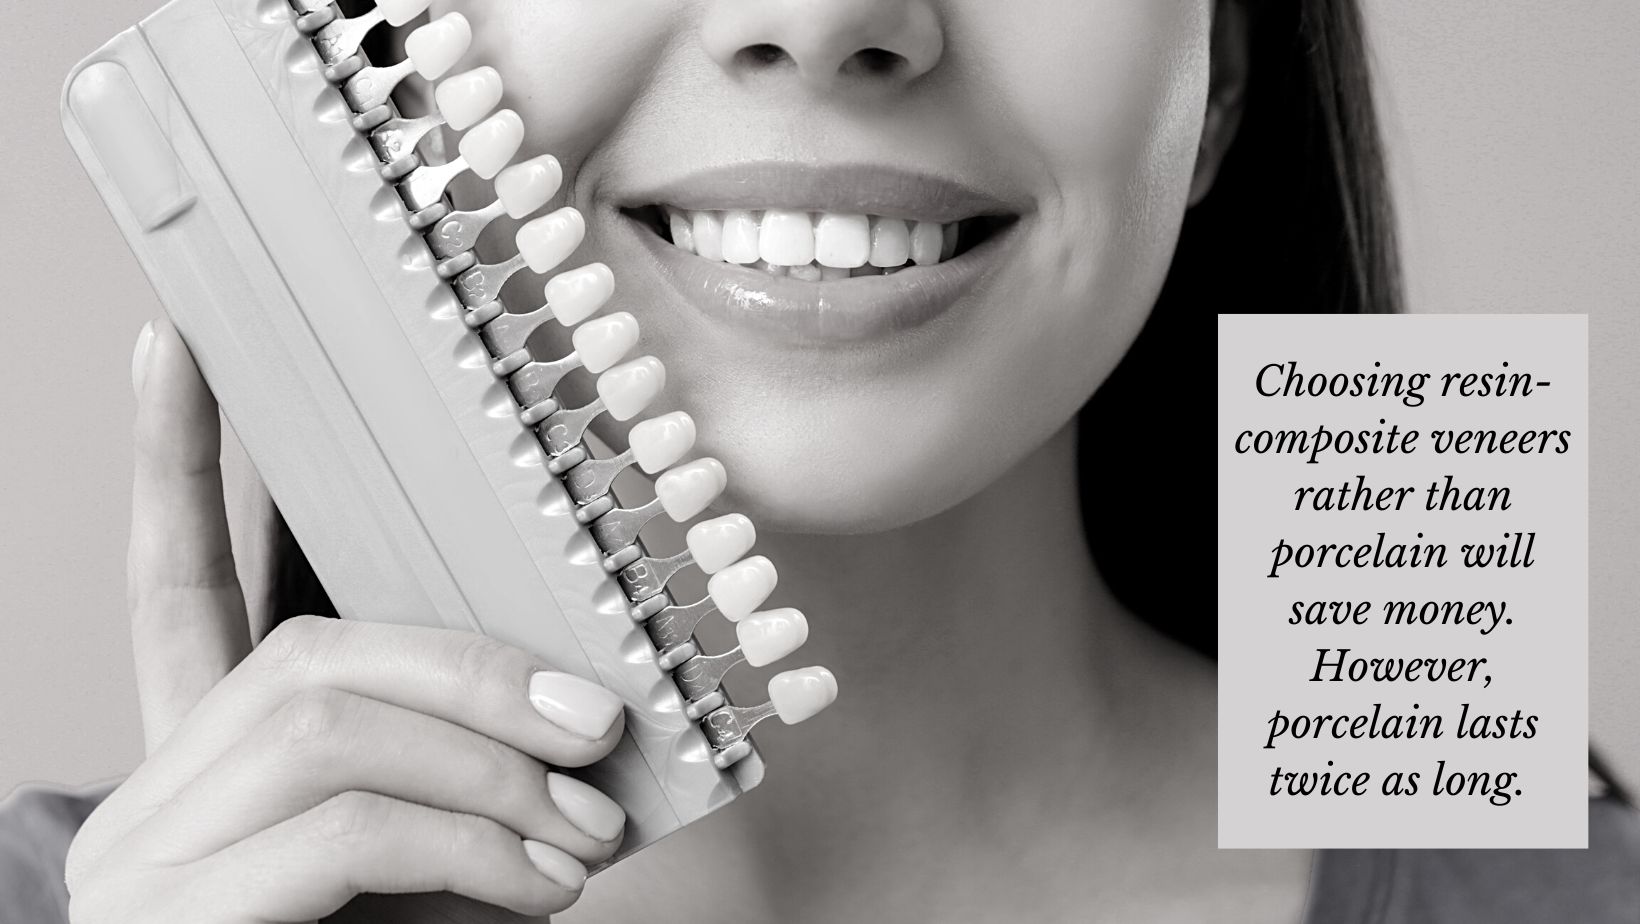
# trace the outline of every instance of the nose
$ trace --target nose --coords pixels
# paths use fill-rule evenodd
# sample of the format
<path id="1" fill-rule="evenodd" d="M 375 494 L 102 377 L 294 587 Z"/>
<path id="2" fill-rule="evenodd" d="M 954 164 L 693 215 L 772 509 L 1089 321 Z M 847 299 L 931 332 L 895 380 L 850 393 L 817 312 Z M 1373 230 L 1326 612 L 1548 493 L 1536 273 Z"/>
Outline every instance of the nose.
<path id="1" fill-rule="evenodd" d="M 934 69 L 942 56 L 944 43 L 943 26 L 931 0 L 711 0 L 702 28 L 707 51 L 722 68 L 737 76 L 792 68 L 806 84 L 823 90 L 847 82 L 904 85 Z"/>

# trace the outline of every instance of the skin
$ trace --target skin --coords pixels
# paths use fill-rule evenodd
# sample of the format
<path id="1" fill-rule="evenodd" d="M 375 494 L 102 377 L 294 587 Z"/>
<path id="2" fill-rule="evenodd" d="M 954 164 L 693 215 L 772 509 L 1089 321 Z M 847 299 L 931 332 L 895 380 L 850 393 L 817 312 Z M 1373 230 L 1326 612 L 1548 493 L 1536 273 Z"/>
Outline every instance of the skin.
<path id="1" fill-rule="evenodd" d="M 1145 629 L 1107 593 L 1084 547 L 1076 497 L 1074 416 L 1131 343 L 1160 289 L 1185 210 L 1208 190 L 1238 117 L 1247 48 L 1237 1 L 1063 0 L 756 0 L 485 3 L 462 5 L 475 26 L 475 60 L 497 65 L 536 144 L 564 161 L 567 201 L 588 215 L 589 237 L 576 261 L 606 260 L 620 280 L 613 310 L 632 310 L 669 371 L 665 405 L 689 408 L 701 426 L 700 452 L 722 458 L 732 476 L 720 509 L 748 512 L 782 580 L 771 605 L 801 605 L 815 627 L 802 659 L 834 669 L 843 693 L 831 710 L 799 729 L 758 735 L 771 775 L 759 792 L 602 873 L 578 896 L 535 873 L 519 845 L 528 837 L 593 863 L 602 851 L 545 813 L 539 763 L 584 764 L 614 742 L 571 741 L 525 706 L 528 656 L 455 633 L 299 621 L 252 649 L 226 538 L 214 407 L 179 338 L 163 323 L 141 359 L 130 595 L 149 759 L 87 824 L 69 858 L 76 921 L 133 920 L 133 909 L 158 908 L 153 919 L 309 920 L 331 913 L 359 891 L 448 893 L 349 904 L 342 919 L 489 921 L 574 907 L 562 921 L 646 921 L 679 914 L 728 921 L 1005 920 L 1029 908 L 1032 920 L 1297 920 L 1309 864 L 1305 854 L 1215 850 L 1213 668 Z M 700 166 L 750 153 L 801 160 L 816 151 L 842 151 L 990 183 L 1024 202 L 1017 232 L 993 279 L 912 334 L 834 349 L 803 349 L 710 324 L 680 306 L 654 273 L 612 245 L 622 192 L 680 160 Z M 453 746 L 416 750 L 423 771 L 404 778 L 369 758 L 436 723 Z M 909 65 L 885 76 L 849 66 L 864 46 L 904 53 Z M 735 53 L 753 43 L 782 46 L 785 59 L 757 66 Z M 210 809 L 207 798 L 235 800 L 233 814 Z"/>

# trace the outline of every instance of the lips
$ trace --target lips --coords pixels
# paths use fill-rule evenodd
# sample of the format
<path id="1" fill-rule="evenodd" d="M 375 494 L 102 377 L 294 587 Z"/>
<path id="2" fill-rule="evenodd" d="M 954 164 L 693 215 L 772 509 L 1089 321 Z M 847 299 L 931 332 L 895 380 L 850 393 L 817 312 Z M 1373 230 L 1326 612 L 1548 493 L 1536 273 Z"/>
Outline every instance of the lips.
<path id="1" fill-rule="evenodd" d="M 712 169 L 614 196 L 619 208 L 616 240 L 639 251 L 684 301 L 709 318 L 788 342 L 818 345 L 856 342 L 907 331 L 945 312 L 992 274 L 1015 236 L 1025 206 L 948 179 L 877 166 L 812 167 L 780 163 L 753 163 Z"/>

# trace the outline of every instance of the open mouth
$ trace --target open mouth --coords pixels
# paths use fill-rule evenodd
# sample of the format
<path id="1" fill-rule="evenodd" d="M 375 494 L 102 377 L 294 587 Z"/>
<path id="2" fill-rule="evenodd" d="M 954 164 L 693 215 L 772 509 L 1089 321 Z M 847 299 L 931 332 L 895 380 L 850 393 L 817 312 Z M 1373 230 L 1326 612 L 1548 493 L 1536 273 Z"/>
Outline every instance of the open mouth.
<path id="1" fill-rule="evenodd" d="M 1011 215 L 981 215 L 945 222 L 904 217 L 779 208 L 703 210 L 656 204 L 621 210 L 623 214 L 673 246 L 707 260 L 741 266 L 800 281 L 816 282 L 889 275 L 956 260 L 997 235 L 1017 219 Z"/>

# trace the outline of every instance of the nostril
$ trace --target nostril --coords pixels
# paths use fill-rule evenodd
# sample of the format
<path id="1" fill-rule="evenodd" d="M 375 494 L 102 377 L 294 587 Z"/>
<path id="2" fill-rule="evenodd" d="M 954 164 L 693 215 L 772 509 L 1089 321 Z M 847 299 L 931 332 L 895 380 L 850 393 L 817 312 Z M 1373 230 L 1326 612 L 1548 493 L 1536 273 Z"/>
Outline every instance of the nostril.
<path id="1" fill-rule="evenodd" d="M 864 76 L 890 76 L 910 63 L 903 55 L 881 48 L 869 47 L 854 53 L 845 63 L 844 68 L 845 72 L 852 70 Z"/>
<path id="2" fill-rule="evenodd" d="M 737 64 L 743 67 L 765 67 L 782 63 L 791 59 L 784 49 L 778 45 L 766 43 L 747 46 L 736 53 Z"/>

